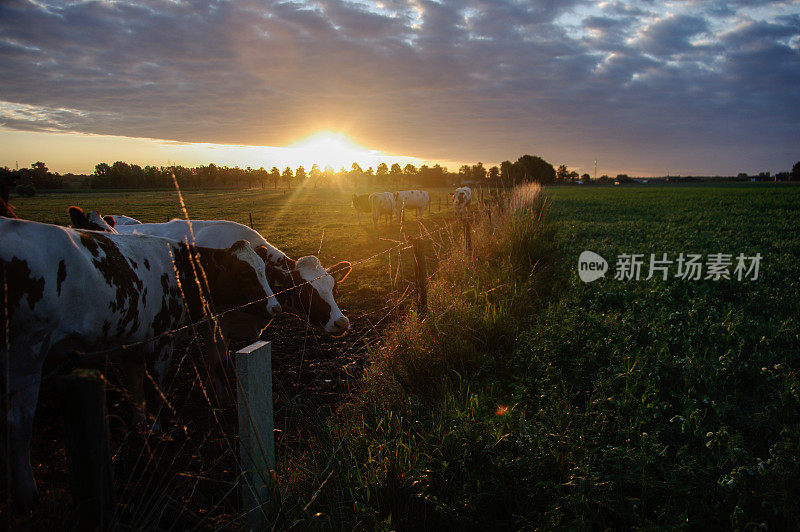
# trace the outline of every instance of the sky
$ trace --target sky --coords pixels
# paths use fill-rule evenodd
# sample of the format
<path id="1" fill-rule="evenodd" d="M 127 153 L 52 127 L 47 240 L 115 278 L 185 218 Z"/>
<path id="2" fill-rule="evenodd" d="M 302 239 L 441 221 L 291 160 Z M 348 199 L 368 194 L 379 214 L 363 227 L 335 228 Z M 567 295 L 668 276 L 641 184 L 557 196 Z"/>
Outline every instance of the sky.
<path id="1" fill-rule="evenodd" d="M 371 165 L 378 160 L 456 165 L 483 161 L 487 166 L 528 153 L 582 172 L 615 175 L 725 175 L 789 170 L 800 157 L 800 0 L 771 2 L 753 0 L 703 1 L 462 0 L 300 1 L 214 0 L 65 1 L 45 0 L 1 0 L 0 9 L 0 165 L 25 166 L 42 159 L 54 171 L 91 172 L 97 162 L 121 160 L 142 164 L 223 164 L 260 167 L 334 162 L 345 156 Z"/>

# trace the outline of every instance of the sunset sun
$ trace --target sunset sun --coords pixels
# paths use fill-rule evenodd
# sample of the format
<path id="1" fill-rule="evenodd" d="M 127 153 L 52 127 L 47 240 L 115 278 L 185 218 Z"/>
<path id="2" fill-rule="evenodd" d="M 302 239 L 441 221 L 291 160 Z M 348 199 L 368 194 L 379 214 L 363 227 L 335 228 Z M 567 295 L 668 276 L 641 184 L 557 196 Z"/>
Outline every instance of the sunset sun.
<path id="1" fill-rule="evenodd" d="M 286 147 L 293 152 L 297 160 L 313 162 L 321 167 L 330 166 L 337 169 L 341 167 L 349 167 L 354 161 L 363 164 L 375 157 L 380 156 L 379 152 L 361 147 L 343 134 L 326 131 L 322 131 Z"/>

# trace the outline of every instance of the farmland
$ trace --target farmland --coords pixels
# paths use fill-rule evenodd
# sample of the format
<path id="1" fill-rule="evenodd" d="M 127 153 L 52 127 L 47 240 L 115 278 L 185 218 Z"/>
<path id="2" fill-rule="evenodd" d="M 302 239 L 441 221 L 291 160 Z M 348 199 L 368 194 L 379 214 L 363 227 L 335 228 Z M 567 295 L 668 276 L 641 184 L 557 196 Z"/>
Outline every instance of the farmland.
<path id="1" fill-rule="evenodd" d="M 392 287 L 386 255 L 357 265 L 338 298 L 355 325 L 349 339 L 330 339 L 307 334 L 295 321 L 281 317 L 271 326 L 294 339 L 276 338 L 278 476 L 284 505 L 280 526 L 396 528 L 443 525 L 474 527 L 609 527 L 798 528 L 800 511 L 794 494 L 800 492 L 800 278 L 796 261 L 800 253 L 800 187 L 745 184 L 708 186 L 554 187 L 545 190 L 549 207 L 545 224 L 476 231 L 476 261 L 465 262 L 463 254 L 445 258 L 431 285 L 431 317 L 422 321 L 402 303 L 377 329 L 371 326 L 401 300 L 402 286 Z M 134 476 L 154 473 L 138 466 L 129 441 L 117 441 L 127 516 L 139 526 L 178 521 L 200 527 L 229 526 L 235 518 L 237 498 L 229 493 L 235 466 L 230 457 L 214 461 L 213 455 L 228 448 L 219 427 L 231 426 L 230 412 L 207 412 L 190 376 L 177 376 L 173 396 L 185 409 L 192 433 L 207 439 L 189 451 L 176 433 L 147 440 L 151 458 L 174 473 L 150 484 L 154 499 L 145 500 Z M 289 255 L 319 254 L 323 264 L 368 258 L 401 240 L 397 225 L 374 232 L 366 219 L 360 228 L 349 206 L 350 191 L 312 190 L 300 193 L 269 191 L 186 193 L 190 216 L 248 222 Z M 614 258 L 621 253 L 763 255 L 758 280 L 660 280 L 620 281 L 613 279 Z M 21 217 L 64 224 L 69 203 L 158 222 L 182 214 L 174 194 L 161 192 L 54 194 L 13 200 Z M 604 279 L 585 285 L 576 276 L 577 255 L 590 249 L 609 260 L 611 270 Z M 44 464 L 61 454 L 41 441 L 55 437 L 45 413 L 34 457 Z M 447 190 L 435 192 L 429 230 L 453 218 L 449 210 L 436 211 Z M 64 484 L 55 466 L 42 466 L 55 489 Z M 146 507 L 155 501 L 166 509 L 156 516 Z M 408 221 L 405 230 L 414 235 L 421 227 Z M 53 516 L 65 502 L 49 502 Z M 432 245 L 432 258 L 439 258 L 444 249 Z"/>

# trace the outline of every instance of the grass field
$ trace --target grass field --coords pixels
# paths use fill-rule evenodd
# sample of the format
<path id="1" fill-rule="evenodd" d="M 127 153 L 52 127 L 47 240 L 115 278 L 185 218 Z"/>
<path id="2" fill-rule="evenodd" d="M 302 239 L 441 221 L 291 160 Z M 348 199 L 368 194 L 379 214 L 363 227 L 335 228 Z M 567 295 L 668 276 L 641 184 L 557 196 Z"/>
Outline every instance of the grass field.
<path id="1" fill-rule="evenodd" d="M 221 219 L 234 221 L 248 225 L 252 213 L 254 228 L 273 244 L 294 258 L 306 255 L 317 255 L 326 266 L 342 260 L 355 261 L 369 257 L 393 246 L 406 235 L 415 237 L 421 230 L 415 214 L 407 215 L 402 229 L 397 222 L 388 228 L 382 223 L 375 232 L 369 215 L 362 215 L 361 226 L 350 203 L 352 191 L 335 189 L 269 190 L 219 190 L 204 192 L 188 191 L 182 194 L 190 217 L 196 219 Z M 163 222 L 183 215 L 177 193 L 168 191 L 68 192 L 45 193 L 33 198 L 14 197 L 13 201 L 20 218 L 64 225 L 70 224 L 66 209 L 72 204 L 86 209 L 97 209 L 104 214 L 124 214 L 146 222 Z M 390 287 L 387 256 L 357 266 L 341 290 L 344 307 L 357 300 L 363 308 L 366 298 L 367 306 L 385 304 L 387 291 Z M 452 209 L 447 195 L 450 189 L 435 189 L 431 191 L 431 216 L 426 215 L 422 220 L 431 231 L 452 218 Z"/>
<path id="2" fill-rule="evenodd" d="M 550 209 L 544 226 L 515 219 L 476 234 L 477 261 L 466 261 L 462 253 L 446 259 L 431 284 L 431 316 L 424 320 L 410 311 L 397 316 L 380 345 L 365 346 L 357 356 L 371 364 L 332 408 L 319 410 L 317 397 L 304 397 L 297 409 L 306 424 L 279 448 L 279 474 L 284 505 L 277 522 L 283 527 L 417 529 L 421 527 L 506 528 L 673 528 L 798 529 L 800 521 L 800 333 L 800 187 L 763 184 L 552 188 L 545 189 Z M 292 256 L 318 252 L 324 263 L 369 257 L 400 240 L 398 225 L 374 232 L 368 222 L 359 227 L 349 205 L 349 192 L 310 191 L 291 199 L 280 191 L 186 193 L 189 214 L 197 218 L 228 218 L 245 223 L 252 211 L 255 228 Z M 613 280 L 614 260 L 619 253 L 666 254 L 673 258 L 679 253 L 763 255 L 758 281 Z M 13 201 L 22 217 L 66 223 L 65 207 L 71 203 L 155 221 L 180 215 L 173 193 L 56 194 Z M 387 260 L 356 269 L 339 299 L 355 317 L 384 305 L 390 292 Z M 610 262 L 607 277 L 587 285 L 577 278 L 577 257 L 582 250 L 596 251 Z M 449 209 L 437 214 L 435 195 L 431 227 L 450 219 Z"/>

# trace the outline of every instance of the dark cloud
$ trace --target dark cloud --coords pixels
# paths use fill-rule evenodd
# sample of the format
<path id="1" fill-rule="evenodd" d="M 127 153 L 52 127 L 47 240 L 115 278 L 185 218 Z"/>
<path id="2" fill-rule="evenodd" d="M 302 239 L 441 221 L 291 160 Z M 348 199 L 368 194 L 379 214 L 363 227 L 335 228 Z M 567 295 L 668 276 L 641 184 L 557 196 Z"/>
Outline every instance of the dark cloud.
<path id="1" fill-rule="evenodd" d="M 370 147 L 432 159 L 497 161 L 528 152 L 584 168 L 597 157 L 618 169 L 639 168 L 659 174 L 664 166 L 698 172 L 726 172 L 785 167 L 797 158 L 800 88 L 799 16 L 792 2 L 699 2 L 609 1 L 598 4 L 577 0 L 486 0 L 280 1 L 234 0 L 87 2 L 8 0 L 0 3 L 0 68 L 5 74 L 0 97 L 0 123 L 11 129 L 72 131 L 201 142 L 282 145 L 322 128 L 344 130 Z"/>

